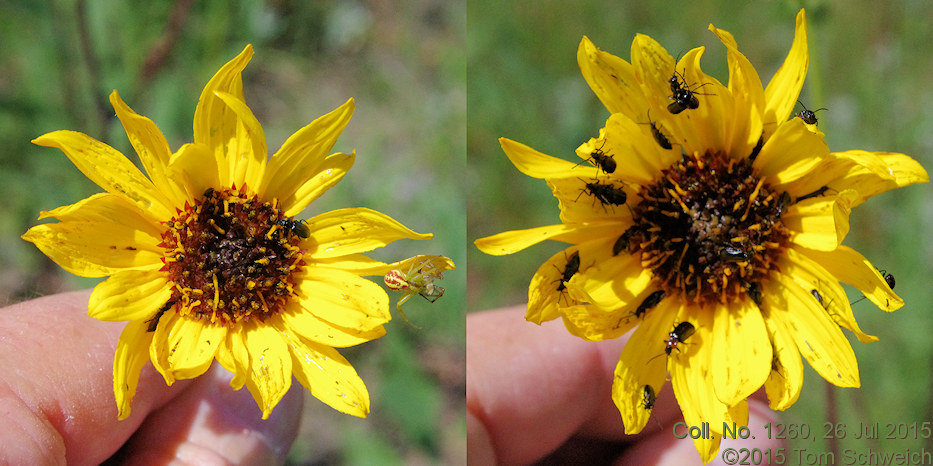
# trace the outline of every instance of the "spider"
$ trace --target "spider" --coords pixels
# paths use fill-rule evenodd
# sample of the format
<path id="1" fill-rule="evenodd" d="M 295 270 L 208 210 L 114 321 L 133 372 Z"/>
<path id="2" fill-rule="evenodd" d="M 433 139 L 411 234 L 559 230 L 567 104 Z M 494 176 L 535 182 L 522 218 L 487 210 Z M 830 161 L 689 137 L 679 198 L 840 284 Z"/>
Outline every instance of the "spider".
<path id="1" fill-rule="evenodd" d="M 453 267 L 449 259 L 443 256 L 417 256 L 410 264 L 407 273 L 401 269 L 392 270 L 385 274 L 384 281 L 387 287 L 392 290 L 403 291 L 402 297 L 397 301 L 396 309 L 406 322 L 409 322 L 402 309 L 402 304 L 415 295 L 420 295 L 432 303 L 443 296 L 445 289 L 433 283 L 435 279 L 442 279 L 442 271 Z"/>

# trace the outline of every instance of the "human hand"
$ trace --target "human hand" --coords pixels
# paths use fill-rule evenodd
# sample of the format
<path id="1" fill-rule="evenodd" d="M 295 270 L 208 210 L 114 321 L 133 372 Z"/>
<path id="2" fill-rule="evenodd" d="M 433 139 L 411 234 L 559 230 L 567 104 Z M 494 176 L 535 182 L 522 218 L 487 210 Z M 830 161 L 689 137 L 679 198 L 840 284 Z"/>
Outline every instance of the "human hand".
<path id="1" fill-rule="evenodd" d="M 525 306 L 467 315 L 467 439 L 469 464 L 524 464 L 545 459 L 548 464 L 702 464 L 691 438 L 679 439 L 673 435 L 673 424 L 684 421 L 668 383 L 660 392 L 649 422 L 639 435 L 625 436 L 620 415 L 610 396 L 614 371 L 627 337 L 603 342 L 588 342 L 569 334 L 559 320 L 534 325 L 524 320 Z M 714 464 L 721 461 L 724 448 L 782 448 L 784 443 L 767 437 L 761 426 L 776 420 L 776 416 L 761 399 L 750 398 L 748 426 L 756 438 L 736 441 L 724 440 Z"/>
<path id="2" fill-rule="evenodd" d="M 0 437 L 0 464 L 98 464 L 110 458 L 110 463 L 165 464 L 172 461 L 191 464 L 261 464 L 282 463 L 297 433 L 303 400 L 300 386 L 286 394 L 268 419 L 263 421 L 258 407 L 247 390 L 233 391 L 229 386 L 231 374 L 216 366 L 205 375 L 193 380 L 179 380 L 170 388 L 149 363 L 142 371 L 131 417 L 118 421 L 113 389 L 113 354 L 125 322 L 101 322 L 87 316 L 88 290 L 44 297 L 0 309 Z"/>

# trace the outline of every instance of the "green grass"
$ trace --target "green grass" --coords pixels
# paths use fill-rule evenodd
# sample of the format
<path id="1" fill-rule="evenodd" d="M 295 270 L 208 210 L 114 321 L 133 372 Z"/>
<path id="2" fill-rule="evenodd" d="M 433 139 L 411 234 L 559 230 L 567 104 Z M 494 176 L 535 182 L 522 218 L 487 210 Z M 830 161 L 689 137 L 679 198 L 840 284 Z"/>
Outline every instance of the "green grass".
<path id="1" fill-rule="evenodd" d="M 741 49 L 767 82 L 783 61 L 793 40 L 795 14 L 801 6 L 807 6 L 811 63 L 801 99 L 810 108 L 828 107 L 819 120 L 831 150 L 865 149 L 908 153 L 929 168 L 933 146 L 929 113 L 933 100 L 929 81 L 932 31 L 921 18 L 929 17 L 933 5 L 924 2 L 850 3 L 835 1 L 811 2 L 756 2 L 739 6 L 732 2 L 711 0 L 600 2 L 504 2 L 477 0 L 468 3 L 468 96 L 469 114 L 467 136 L 471 188 L 468 209 L 470 241 L 503 231 L 559 223 L 557 204 L 543 181 L 524 176 L 509 162 L 496 141 L 500 136 L 514 139 L 550 155 L 576 161 L 574 148 L 596 134 L 609 115 L 580 75 L 575 54 L 583 34 L 598 46 L 627 60 L 635 33 L 650 34 L 676 56 L 698 45 L 706 46 L 702 69 L 724 82 L 728 79 L 724 48 L 707 28 L 710 22 L 733 33 Z M 866 301 L 853 306 L 862 330 L 880 337 L 878 342 L 863 345 L 847 332 L 859 361 L 862 389 L 836 389 L 840 419 L 852 431 L 860 422 L 907 423 L 930 420 L 931 318 L 931 249 L 923 243 L 932 230 L 931 186 L 921 185 L 882 195 L 852 211 L 850 232 L 845 242 L 897 277 L 896 291 L 908 302 L 898 313 L 885 314 Z M 565 246 L 550 241 L 506 257 L 487 256 L 470 246 L 468 307 L 472 311 L 526 302 L 528 283 L 539 265 Z M 808 368 L 800 401 L 782 415 L 786 422 L 808 423 L 821 437 L 825 410 L 824 381 Z M 920 447 L 923 440 L 879 440 L 878 447 L 888 452 Z M 862 448 L 849 437 L 841 443 L 842 448 Z M 814 449 L 823 442 L 794 444 Z"/>
<path id="2" fill-rule="evenodd" d="M 370 255 L 390 262 L 421 253 L 448 255 L 459 267 L 445 274 L 446 295 L 433 305 L 417 297 L 406 304 L 407 316 L 421 331 L 396 318 L 388 324 L 386 337 L 342 352 L 359 371 L 372 396 L 372 413 L 363 421 L 339 413 L 308 396 L 302 429 L 289 457 L 291 464 L 341 463 L 345 464 L 406 463 L 411 459 L 444 464 L 461 461 L 465 453 L 465 326 L 466 252 L 465 185 L 460 181 L 466 165 L 464 145 L 466 60 L 463 52 L 467 16 L 463 4 L 423 1 L 387 5 L 341 2 L 230 2 L 215 0 L 195 2 L 183 17 L 176 41 L 159 65 L 144 72 L 144 64 L 155 46 L 165 40 L 174 2 L 5 2 L 0 17 L 0 166 L 0 302 L 7 303 L 55 292 L 93 286 L 96 281 L 71 277 L 18 237 L 37 221 L 39 211 L 70 204 L 101 190 L 75 169 L 61 151 L 35 146 L 28 141 L 46 132 L 62 129 L 82 131 L 136 158 L 106 98 L 114 88 L 136 112 L 154 119 L 175 150 L 191 138 L 193 113 L 202 87 L 220 67 L 251 42 L 257 51 L 244 75 L 245 98 L 262 124 L 270 152 L 274 152 L 290 134 L 354 96 L 357 111 L 333 150 L 358 153 L 355 165 L 345 178 L 299 216 L 305 218 L 336 208 L 364 206 L 386 213 L 414 230 L 436 234 L 430 241 L 400 241 Z M 89 60 L 80 45 L 85 37 L 92 55 Z"/>

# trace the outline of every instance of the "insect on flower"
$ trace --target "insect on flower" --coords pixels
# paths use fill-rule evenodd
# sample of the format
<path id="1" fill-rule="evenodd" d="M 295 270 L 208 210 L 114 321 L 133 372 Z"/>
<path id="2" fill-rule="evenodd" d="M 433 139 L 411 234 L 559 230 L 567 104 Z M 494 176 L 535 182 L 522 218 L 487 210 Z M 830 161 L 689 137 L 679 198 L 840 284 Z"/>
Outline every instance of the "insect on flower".
<path id="1" fill-rule="evenodd" d="M 564 269 L 561 273 L 562 277 L 558 286 L 557 291 L 562 291 L 566 289 L 566 284 L 579 270 L 580 263 L 579 252 L 575 250 L 570 257 Z"/>
<path id="2" fill-rule="evenodd" d="M 600 148 L 596 148 L 590 153 L 590 157 L 584 160 L 590 162 L 597 167 L 597 175 L 600 169 L 607 174 L 611 174 L 616 170 L 617 166 L 616 162 L 612 156 L 607 154 L 603 151 L 601 146 Z"/>
<path id="3" fill-rule="evenodd" d="M 802 120 L 807 124 L 812 125 L 818 125 L 818 120 L 815 114 L 816 112 L 829 109 L 823 108 L 813 110 L 808 110 L 804 104 L 798 100 L 798 102 L 804 109 L 794 115 Z"/>
<path id="4" fill-rule="evenodd" d="M 677 73 L 676 70 L 669 80 L 669 85 L 673 94 L 668 98 L 673 101 L 666 107 L 671 114 L 678 114 L 687 109 L 695 109 L 699 107 L 699 101 L 695 95 L 705 95 L 690 89 L 686 82 L 686 79 L 682 73 Z M 703 87 L 705 83 L 697 88 Z M 683 84 L 680 83 L 682 78 Z"/>
<path id="5" fill-rule="evenodd" d="M 389 289 L 397 291 L 403 291 L 403 296 L 396 302 L 396 309 L 406 322 L 409 322 L 402 309 L 402 304 L 414 295 L 420 295 L 425 299 L 432 303 L 444 295 L 445 289 L 433 283 L 435 279 L 443 279 L 442 274 L 444 270 L 453 269 L 453 264 L 448 258 L 441 256 L 422 255 L 403 261 L 401 268 L 391 270 L 384 275 L 384 282 Z M 403 264 L 408 263 L 407 270 Z"/>
<path id="6" fill-rule="evenodd" d="M 669 356 L 674 348 L 680 351 L 677 344 L 682 343 L 694 333 L 695 327 L 689 322 L 684 321 L 678 324 L 673 331 L 669 332 L 669 337 L 666 341 L 665 353 Z"/>
<path id="7" fill-rule="evenodd" d="M 643 390 L 643 409 L 649 410 L 653 408 L 656 398 L 655 391 L 651 386 L 646 384 Z"/>
<path id="8" fill-rule="evenodd" d="M 311 231 L 304 221 L 295 220 L 290 218 L 281 218 L 277 223 L 299 237 L 305 239 L 310 237 Z"/>
<path id="9" fill-rule="evenodd" d="M 642 317 L 648 310 L 657 306 L 665 296 L 665 290 L 657 290 L 649 295 L 638 307 L 635 313 L 635 317 Z"/>
<path id="10" fill-rule="evenodd" d="M 585 189 L 581 192 L 587 192 L 591 195 L 603 205 L 610 205 L 617 206 L 625 204 L 627 196 L 624 190 L 611 184 L 602 184 L 598 181 L 591 183 L 585 183 Z"/>

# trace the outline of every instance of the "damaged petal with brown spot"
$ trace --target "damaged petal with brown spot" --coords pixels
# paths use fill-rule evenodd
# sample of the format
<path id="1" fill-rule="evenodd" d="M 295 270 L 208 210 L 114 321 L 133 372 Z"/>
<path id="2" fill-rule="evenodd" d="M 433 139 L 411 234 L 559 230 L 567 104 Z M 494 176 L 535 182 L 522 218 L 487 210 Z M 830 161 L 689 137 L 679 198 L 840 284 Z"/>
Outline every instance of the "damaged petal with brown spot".
<path id="1" fill-rule="evenodd" d="M 702 155 L 684 155 L 679 162 L 664 170 L 658 182 L 642 187 L 639 194 L 642 201 L 632 207 L 635 224 L 626 238 L 627 244 L 614 246 L 614 250 L 639 254 L 643 265 L 651 270 L 667 296 L 680 296 L 687 302 L 703 305 L 708 302 L 733 302 L 745 298 L 749 289 L 758 289 L 758 284 L 767 281 L 768 275 L 787 246 L 789 236 L 780 219 L 783 209 L 781 195 L 756 174 L 748 158 L 737 159 L 721 153 L 710 153 Z"/>
<path id="2" fill-rule="evenodd" d="M 292 220 L 279 209 L 276 198 L 269 202 L 260 201 L 256 195 L 246 196 L 245 185 L 239 189 L 207 190 L 202 198 L 178 213 L 167 225 L 161 245 L 168 251 L 163 261 L 174 285 L 170 302 L 177 303 L 179 314 L 220 325 L 227 325 L 252 319 L 263 321 L 269 316 L 283 311 L 295 288 L 294 272 L 303 265 L 300 236 L 282 225 L 284 220 Z"/>

